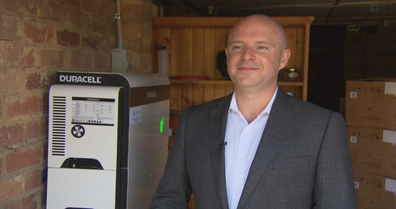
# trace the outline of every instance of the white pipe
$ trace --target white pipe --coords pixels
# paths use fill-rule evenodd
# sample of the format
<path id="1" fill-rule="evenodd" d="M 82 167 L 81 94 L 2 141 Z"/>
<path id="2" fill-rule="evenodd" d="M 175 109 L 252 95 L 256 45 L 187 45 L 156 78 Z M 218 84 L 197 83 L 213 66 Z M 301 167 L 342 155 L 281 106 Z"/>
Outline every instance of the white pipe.
<path id="1" fill-rule="evenodd" d="M 122 37 L 122 31 L 121 14 L 121 0 L 116 0 L 117 7 L 116 16 L 115 18 L 117 19 L 117 48 L 123 48 Z"/>

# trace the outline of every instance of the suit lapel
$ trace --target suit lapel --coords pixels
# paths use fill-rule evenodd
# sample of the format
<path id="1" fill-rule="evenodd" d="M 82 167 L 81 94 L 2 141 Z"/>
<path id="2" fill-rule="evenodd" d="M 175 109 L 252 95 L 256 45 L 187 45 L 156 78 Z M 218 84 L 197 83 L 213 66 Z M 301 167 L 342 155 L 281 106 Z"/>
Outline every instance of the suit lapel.
<path id="1" fill-rule="evenodd" d="M 232 93 L 223 99 L 219 100 L 218 106 L 210 111 L 209 130 L 209 138 L 210 140 L 209 145 L 211 150 L 212 166 L 214 177 L 216 180 L 217 187 L 223 208 L 228 208 L 227 194 L 226 190 L 225 167 L 225 161 L 224 146 L 223 146 L 225 138 L 226 126 L 229 106 L 232 97 Z"/>
<path id="2" fill-rule="evenodd" d="M 258 148 L 254 159 L 251 166 L 245 186 L 239 203 L 238 208 L 242 208 L 247 201 L 252 192 L 259 183 L 259 182 L 270 163 L 274 154 L 280 146 L 283 140 L 285 133 L 291 123 L 293 116 L 287 112 L 290 110 L 291 106 L 286 94 L 278 90 L 277 96 L 275 99 L 265 130 L 263 134 Z"/>

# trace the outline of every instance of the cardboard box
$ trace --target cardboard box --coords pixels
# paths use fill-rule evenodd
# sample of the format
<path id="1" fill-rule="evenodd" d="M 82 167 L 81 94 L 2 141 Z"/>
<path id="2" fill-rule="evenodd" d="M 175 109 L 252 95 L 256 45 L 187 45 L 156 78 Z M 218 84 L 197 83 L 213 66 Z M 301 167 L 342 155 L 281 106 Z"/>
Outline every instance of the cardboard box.
<path id="1" fill-rule="evenodd" d="M 354 172 L 355 189 L 357 198 L 358 209 L 396 209 L 396 180 L 388 178 L 383 177 L 378 175 L 370 174 L 362 172 Z"/>
<path id="2" fill-rule="evenodd" d="M 396 130 L 391 130 L 374 128 L 362 127 L 348 126 L 347 131 L 352 162 L 353 169 L 356 171 L 362 171 L 374 174 L 390 177 L 396 179 Z"/>
<path id="3" fill-rule="evenodd" d="M 382 154 L 375 154 L 367 152 L 357 151 L 351 151 L 352 166 L 354 171 L 358 171 L 365 172 L 373 174 L 381 175 L 392 178 L 396 178 L 396 170 L 395 172 L 396 158 L 394 157 L 390 158 Z"/>
<path id="4" fill-rule="evenodd" d="M 351 126 L 347 125 L 347 132 L 349 143 L 350 148 L 361 151 L 370 152 L 378 154 L 384 154 L 388 156 L 396 156 L 396 130 L 393 130 L 377 128 L 365 127 Z"/>
<path id="5" fill-rule="evenodd" d="M 396 130 L 396 78 L 387 78 L 385 79 L 377 79 L 351 80 L 346 82 L 346 104 L 345 113 L 347 125 L 368 127 L 372 127 Z"/>

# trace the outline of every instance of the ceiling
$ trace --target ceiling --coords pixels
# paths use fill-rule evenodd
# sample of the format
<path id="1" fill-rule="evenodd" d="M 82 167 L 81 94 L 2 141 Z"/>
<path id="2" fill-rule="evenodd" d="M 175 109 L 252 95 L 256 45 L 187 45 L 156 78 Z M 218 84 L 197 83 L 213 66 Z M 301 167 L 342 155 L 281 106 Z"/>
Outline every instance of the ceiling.
<path id="1" fill-rule="evenodd" d="M 396 0 L 376 0 L 378 1 L 368 0 L 164 0 L 164 2 L 170 3 L 180 8 L 181 10 L 188 11 L 204 16 L 216 16 L 220 17 L 233 16 L 245 16 L 258 13 L 265 14 L 269 16 L 314 16 L 315 20 L 313 24 L 357 24 L 379 22 L 386 24 L 390 22 L 396 22 Z"/>

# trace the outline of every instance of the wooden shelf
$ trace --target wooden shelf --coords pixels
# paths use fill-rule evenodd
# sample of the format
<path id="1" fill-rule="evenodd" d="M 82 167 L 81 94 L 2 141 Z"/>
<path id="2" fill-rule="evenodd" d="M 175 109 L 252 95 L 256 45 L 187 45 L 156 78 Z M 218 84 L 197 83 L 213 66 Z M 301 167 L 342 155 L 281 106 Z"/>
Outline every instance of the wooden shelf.
<path id="1" fill-rule="evenodd" d="M 192 80 L 174 79 L 170 79 L 170 83 L 173 84 L 202 84 L 206 85 L 213 84 L 224 84 L 229 85 L 227 84 L 232 84 L 234 83 L 230 80 Z M 278 84 L 280 86 L 302 86 L 304 85 L 302 81 L 279 81 Z"/>
<path id="2" fill-rule="evenodd" d="M 228 34 L 233 26 L 244 17 L 155 17 L 153 20 L 153 27 L 152 56 L 153 69 L 158 69 L 158 49 L 162 46 L 166 46 L 169 51 L 169 71 L 168 76 L 170 79 L 170 109 L 179 111 L 183 111 L 186 107 L 201 104 L 228 95 L 234 91 L 235 87 L 232 81 L 223 79 L 223 75 L 216 68 L 218 54 L 224 50 L 227 43 Z M 284 26 L 287 40 L 288 46 L 292 54 L 285 69 L 294 68 L 299 68 L 299 81 L 294 81 L 279 80 L 277 84 L 284 92 L 293 93 L 295 97 L 305 100 L 307 99 L 309 41 L 310 29 L 310 25 L 315 17 L 304 17 L 272 17 Z M 174 76 L 181 76 L 179 75 L 187 76 L 204 75 L 211 80 L 193 80 L 173 79 Z"/>

